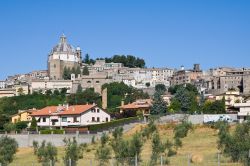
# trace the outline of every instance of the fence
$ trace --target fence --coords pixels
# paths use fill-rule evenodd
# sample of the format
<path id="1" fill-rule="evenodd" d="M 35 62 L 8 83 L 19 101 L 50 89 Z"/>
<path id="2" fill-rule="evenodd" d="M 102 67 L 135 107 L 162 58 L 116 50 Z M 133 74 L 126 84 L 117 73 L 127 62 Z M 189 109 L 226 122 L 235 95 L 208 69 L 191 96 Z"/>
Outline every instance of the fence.
<path id="1" fill-rule="evenodd" d="M 196 155 L 188 154 L 177 154 L 176 156 L 168 157 L 164 156 L 166 155 L 160 155 L 153 159 L 152 161 L 150 155 L 146 158 L 143 153 L 140 157 L 134 156 L 136 157 L 124 158 L 113 158 L 103 159 L 99 160 L 93 157 L 88 157 L 90 158 L 85 157 L 77 161 L 77 165 L 80 166 L 248 166 L 250 165 L 250 158 L 247 158 L 247 162 L 245 162 L 245 165 L 243 160 L 240 161 L 242 162 L 232 162 L 229 157 L 226 156 L 221 154 Z M 75 166 L 75 162 L 71 159 L 64 161 L 61 156 L 57 161 L 53 162 L 54 161 L 49 161 L 45 164 L 39 163 L 35 160 L 30 160 L 28 161 L 24 159 L 23 161 L 15 162 L 11 163 L 10 166 L 39 166 L 43 165 L 50 166 L 59 166 L 63 165 L 68 166 Z M 3 165 L 0 164 L 0 166 L 5 166 Z"/>

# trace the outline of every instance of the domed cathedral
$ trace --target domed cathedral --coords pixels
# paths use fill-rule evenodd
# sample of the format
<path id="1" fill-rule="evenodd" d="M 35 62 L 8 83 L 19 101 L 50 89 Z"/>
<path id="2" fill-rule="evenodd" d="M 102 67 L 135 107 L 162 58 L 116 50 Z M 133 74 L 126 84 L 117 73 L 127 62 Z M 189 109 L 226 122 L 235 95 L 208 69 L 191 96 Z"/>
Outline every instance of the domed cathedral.
<path id="1" fill-rule="evenodd" d="M 78 66 L 80 67 L 82 62 L 81 51 L 80 47 L 77 47 L 75 50 L 73 46 L 67 43 L 67 39 L 65 35 L 63 34 L 60 38 L 60 42 L 54 47 L 48 57 L 48 70 L 50 79 L 54 80 L 58 80 L 63 79 L 63 72 L 65 67 L 68 68 L 72 69 L 74 66 L 75 70 Z"/>

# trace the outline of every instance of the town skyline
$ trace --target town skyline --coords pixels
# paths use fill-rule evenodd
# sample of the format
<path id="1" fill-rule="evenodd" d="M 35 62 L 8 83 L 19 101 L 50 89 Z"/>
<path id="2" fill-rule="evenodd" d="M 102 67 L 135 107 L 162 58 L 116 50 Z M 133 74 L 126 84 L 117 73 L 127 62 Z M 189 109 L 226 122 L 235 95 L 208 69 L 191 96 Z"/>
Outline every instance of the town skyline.
<path id="1" fill-rule="evenodd" d="M 2 80 L 11 75 L 22 73 L 26 73 L 35 70 L 47 69 L 47 59 L 52 47 L 58 43 L 59 37 L 63 32 L 67 37 L 70 44 L 81 47 L 83 55 L 87 52 L 92 58 L 105 57 L 110 57 L 116 54 L 121 55 L 132 55 L 145 59 L 147 67 L 161 67 L 178 68 L 183 65 L 187 68 L 192 68 L 193 63 L 200 63 L 202 69 L 206 69 L 223 66 L 240 68 L 249 67 L 248 63 L 250 51 L 248 46 L 250 42 L 250 24 L 249 19 L 250 15 L 248 10 L 249 2 L 223 1 L 219 3 L 217 1 L 201 2 L 194 1 L 190 3 L 184 1 L 172 2 L 166 2 L 162 1 L 154 2 L 131 1 L 121 2 L 109 1 L 105 2 L 99 1 L 90 2 L 84 1 L 74 1 L 68 10 L 67 5 L 67 1 L 53 2 L 48 1 L 19 3 L 21 2 L 12 3 L 8 1 L 1 1 L 0 10 L 2 26 L 0 28 L 1 61 L 6 62 L 10 62 L 13 64 L 3 63 L 0 67 L 0 79 Z M 49 15 L 45 15 L 48 11 Z"/>

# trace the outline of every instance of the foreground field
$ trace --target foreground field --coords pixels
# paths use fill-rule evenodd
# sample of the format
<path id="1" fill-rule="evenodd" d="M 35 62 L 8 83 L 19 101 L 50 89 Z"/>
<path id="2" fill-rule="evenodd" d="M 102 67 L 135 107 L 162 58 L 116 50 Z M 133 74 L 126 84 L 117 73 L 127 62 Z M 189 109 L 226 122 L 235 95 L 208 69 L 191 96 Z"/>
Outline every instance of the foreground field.
<path id="1" fill-rule="evenodd" d="M 240 166 L 240 164 L 234 163 L 230 163 L 230 160 L 221 155 L 219 157 L 218 155 L 217 144 L 217 131 L 213 129 L 207 127 L 201 126 L 196 126 L 194 130 L 189 133 L 188 136 L 183 139 L 183 147 L 179 149 L 177 155 L 170 158 L 169 159 L 170 162 L 169 165 L 174 166 L 186 166 L 184 165 L 191 166 L 216 166 L 220 164 L 220 166 Z M 13 166 L 42 165 L 37 162 L 37 158 L 33 153 L 33 148 L 19 148 L 19 149 L 11 166 Z M 88 145 L 86 152 L 84 154 L 84 158 L 79 160 L 78 165 L 83 166 L 87 165 L 94 166 L 98 164 L 94 156 L 96 148 L 98 148 L 98 143 L 93 145 Z M 142 161 L 139 165 L 148 165 L 150 159 L 151 153 L 151 145 L 150 141 L 146 141 L 144 144 L 141 157 Z M 173 129 L 171 125 L 159 125 L 158 128 L 162 139 L 167 139 L 167 138 L 171 140 L 173 136 Z M 58 147 L 58 161 L 57 165 L 63 165 L 63 159 L 64 151 L 63 147 Z M 138 125 L 133 129 L 125 134 L 125 137 L 129 139 L 133 133 L 140 130 L 144 125 Z M 111 159 L 109 164 L 111 165 L 113 161 Z M 220 158 L 220 163 L 218 163 L 218 157 Z"/>

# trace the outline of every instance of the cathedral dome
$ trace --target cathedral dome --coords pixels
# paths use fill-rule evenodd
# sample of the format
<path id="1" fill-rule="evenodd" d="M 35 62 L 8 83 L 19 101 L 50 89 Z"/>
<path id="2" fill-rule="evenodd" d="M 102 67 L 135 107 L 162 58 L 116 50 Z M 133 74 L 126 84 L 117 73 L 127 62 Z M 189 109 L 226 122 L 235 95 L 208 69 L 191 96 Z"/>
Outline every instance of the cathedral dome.
<path id="1" fill-rule="evenodd" d="M 75 50 L 73 46 L 67 43 L 67 39 L 65 35 L 63 34 L 60 38 L 60 42 L 53 48 L 51 53 L 53 54 L 54 53 L 61 53 L 74 54 L 75 52 Z"/>

